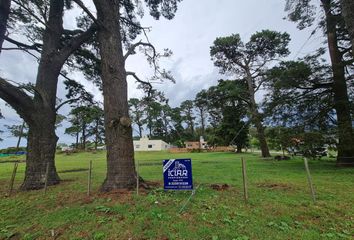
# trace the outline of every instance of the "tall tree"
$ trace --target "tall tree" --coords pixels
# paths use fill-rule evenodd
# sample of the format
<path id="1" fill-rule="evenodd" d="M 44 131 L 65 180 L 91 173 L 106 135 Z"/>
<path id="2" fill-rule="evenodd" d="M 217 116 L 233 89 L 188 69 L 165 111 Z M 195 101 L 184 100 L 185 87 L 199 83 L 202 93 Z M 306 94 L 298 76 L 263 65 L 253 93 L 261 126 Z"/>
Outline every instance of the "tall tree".
<path id="1" fill-rule="evenodd" d="M 194 101 L 194 104 L 196 108 L 198 113 L 201 126 L 201 134 L 204 135 L 205 135 L 206 122 L 207 116 L 208 97 L 208 95 L 206 90 L 203 90 L 198 93 L 197 93 L 196 97 Z"/>
<path id="2" fill-rule="evenodd" d="M 97 20 L 101 25 L 98 32 L 99 47 L 101 59 L 101 68 L 102 86 L 104 98 L 104 108 L 107 154 L 107 175 L 101 189 L 107 191 L 115 189 L 132 188 L 135 184 L 135 179 L 138 177 L 135 171 L 134 162 L 134 155 L 132 135 L 131 121 L 129 117 L 129 111 L 127 95 L 127 83 L 126 79 L 127 73 L 125 69 L 125 59 L 128 58 L 123 55 L 122 42 L 126 36 L 122 34 L 122 29 L 130 27 L 135 32 L 141 32 L 141 27 L 136 21 L 133 1 L 103 0 L 94 0 L 97 12 Z M 150 14 L 157 19 L 162 15 L 169 19 L 173 18 L 174 13 L 177 9 L 177 0 L 164 1 L 159 0 L 157 1 L 148 1 L 146 2 L 150 9 Z M 128 51 L 127 56 L 133 52 L 136 46 L 134 45 Z"/>
<path id="3" fill-rule="evenodd" d="M 337 148 L 338 148 L 337 165 L 354 165 L 354 139 L 350 106 L 347 82 L 349 78 L 346 73 L 347 70 L 352 71 L 353 56 L 350 52 L 352 48 L 350 36 L 344 22 L 341 5 L 339 0 L 321 0 L 321 6 L 323 13 L 321 21 L 317 23 L 324 31 L 328 46 L 332 70 L 333 81 L 332 86 L 334 104 L 334 108 L 336 111 L 336 115 L 338 127 L 338 138 L 339 142 Z M 313 17 L 316 7 L 311 1 L 301 1 L 297 2 L 289 0 L 286 8 L 289 12 L 289 19 L 295 22 L 298 22 L 298 27 L 301 29 L 314 24 L 316 19 Z"/>
<path id="4" fill-rule="evenodd" d="M 44 182 L 47 164 L 49 166 L 48 185 L 58 184 L 60 180 L 56 170 L 54 161 L 57 138 L 55 133 L 56 111 L 56 95 L 58 79 L 62 68 L 69 56 L 77 50 L 84 42 L 89 40 L 93 36 L 96 27 L 94 23 L 87 30 L 79 29 L 75 31 L 64 29 L 63 24 L 64 4 L 64 0 L 36 1 L 13 0 L 11 7 L 11 14 L 10 18 L 21 22 L 24 26 L 24 33 L 28 38 L 29 44 L 17 41 L 9 36 L 5 36 L 5 40 L 15 45 L 20 50 L 30 51 L 33 56 L 39 57 L 39 62 L 36 81 L 35 85 L 25 85 L 15 86 L 5 79 L 0 77 L 0 97 L 8 103 L 25 121 L 29 127 L 27 149 L 25 178 L 21 188 L 22 190 L 38 189 L 44 186 Z"/>
<path id="5" fill-rule="evenodd" d="M 134 124 L 135 123 L 138 127 L 138 131 L 140 139 L 143 135 L 143 127 L 144 123 L 143 119 L 144 115 L 144 106 L 143 101 L 142 101 L 137 98 L 131 98 L 130 100 L 129 98 L 130 116 Z"/>
<path id="6" fill-rule="evenodd" d="M 104 113 L 102 108 L 98 105 L 92 105 L 90 109 L 89 116 L 91 124 L 90 125 L 88 131 L 88 135 L 94 137 L 94 149 L 97 150 L 98 144 L 102 144 L 104 141 Z"/>
<path id="7" fill-rule="evenodd" d="M 208 142 L 214 145 L 221 145 L 225 146 L 233 145 L 237 147 L 238 152 L 241 152 L 242 148 L 246 146 L 248 137 L 247 135 L 248 131 L 248 124 L 245 122 L 246 118 L 248 103 L 245 99 L 247 96 L 247 86 L 243 81 L 225 80 L 219 80 L 218 85 L 210 87 L 206 92 L 208 97 L 207 100 L 208 105 L 207 106 L 208 115 L 212 116 L 211 121 L 211 126 L 207 128 L 207 134 Z"/>
<path id="8" fill-rule="evenodd" d="M 194 109 L 194 104 L 192 100 L 185 100 L 180 104 L 180 108 L 182 112 L 184 120 L 184 121 L 187 125 L 188 132 L 190 136 L 190 138 L 194 139 L 195 137 L 195 127 L 194 120 L 195 122 Z"/>
<path id="9" fill-rule="evenodd" d="M 288 34 L 267 30 L 263 30 L 252 35 L 249 42 L 248 41 L 245 45 L 238 34 L 225 37 L 218 38 L 214 41 L 214 45 L 211 47 L 210 54 L 215 65 L 220 68 L 221 73 L 230 73 L 235 74 L 235 77 L 247 83 L 248 89 L 249 109 L 252 121 L 256 128 L 258 133 L 258 137 L 261 147 L 262 157 L 270 157 L 269 150 L 265 136 L 263 122 L 263 117 L 258 108 L 255 97 L 256 92 L 261 88 L 264 82 L 264 73 L 268 65 L 278 59 L 286 56 L 289 54 L 288 45 L 290 38 Z"/>
<path id="10" fill-rule="evenodd" d="M 23 138 L 27 138 L 27 131 L 28 129 L 24 121 L 22 124 L 18 125 L 11 125 L 13 126 L 5 125 L 5 126 L 10 132 L 13 137 L 17 137 L 18 139 L 16 146 L 16 152 L 18 151 L 20 146 L 21 140 Z"/>

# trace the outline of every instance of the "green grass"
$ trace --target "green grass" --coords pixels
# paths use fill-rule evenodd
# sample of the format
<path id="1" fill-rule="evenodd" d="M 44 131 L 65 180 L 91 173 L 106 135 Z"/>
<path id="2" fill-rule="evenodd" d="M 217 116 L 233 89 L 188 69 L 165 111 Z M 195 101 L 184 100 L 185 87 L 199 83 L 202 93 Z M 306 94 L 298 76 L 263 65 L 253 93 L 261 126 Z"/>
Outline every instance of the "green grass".
<path id="1" fill-rule="evenodd" d="M 192 157 L 194 186 L 200 186 L 182 214 L 178 212 L 191 192 L 170 191 L 166 192 L 159 188 L 136 196 L 135 192 L 102 194 L 97 191 L 105 176 L 105 152 L 94 153 L 80 153 L 71 155 L 57 154 L 57 168 L 63 181 L 60 185 L 49 187 L 46 196 L 42 191 L 16 192 L 10 197 L 5 197 L 14 163 L 0 163 L 0 239 L 150 239 L 231 239 L 352 239 L 354 235 L 354 169 L 336 168 L 333 161 L 310 161 L 310 167 L 318 199 L 315 205 L 311 200 L 302 160 L 298 158 L 286 161 L 261 160 L 258 156 L 250 154 L 237 155 L 233 153 L 206 153 L 172 154 L 161 152 L 137 153 L 135 158 L 139 160 L 141 174 L 144 179 L 162 183 L 162 159 Z M 93 160 L 93 195 L 86 198 L 87 175 L 86 171 L 68 172 L 61 171 L 87 168 L 89 160 Z M 242 187 L 241 156 L 247 160 L 247 168 L 249 192 L 249 202 L 244 204 Z M 24 163 L 20 163 L 16 180 L 16 188 L 20 185 L 24 175 Z M 230 188 L 224 191 L 216 191 L 209 186 L 214 183 L 229 184 Z M 0 161 L 16 160 L 16 157 L 4 157 Z M 51 237 L 52 231 L 56 237 Z"/>

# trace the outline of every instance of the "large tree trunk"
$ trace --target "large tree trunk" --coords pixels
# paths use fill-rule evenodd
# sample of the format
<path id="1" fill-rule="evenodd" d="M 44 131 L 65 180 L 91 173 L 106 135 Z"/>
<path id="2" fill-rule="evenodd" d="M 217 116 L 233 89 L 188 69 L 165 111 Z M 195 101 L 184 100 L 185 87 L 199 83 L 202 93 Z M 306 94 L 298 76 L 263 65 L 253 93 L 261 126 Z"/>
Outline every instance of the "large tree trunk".
<path id="1" fill-rule="evenodd" d="M 354 1 L 352 0 L 341 0 L 342 10 L 342 14 L 343 14 L 346 25 L 351 38 L 352 46 L 352 53 L 354 57 Z"/>
<path id="2" fill-rule="evenodd" d="M 262 157 L 269 157 L 271 156 L 269 150 L 267 142 L 265 136 L 264 128 L 262 122 L 263 120 L 261 115 L 258 111 L 258 107 L 256 102 L 255 99 L 255 94 L 253 80 L 250 72 L 248 71 L 245 73 L 247 74 L 246 79 L 248 87 L 248 90 L 250 98 L 250 105 L 249 103 L 251 116 L 252 121 L 256 128 L 257 132 L 258 139 L 260 143 L 260 145 Z"/>
<path id="3" fill-rule="evenodd" d="M 7 23 L 10 11 L 11 0 L 0 0 L 0 53 L 3 44 L 7 29 Z"/>
<path id="4" fill-rule="evenodd" d="M 125 70 L 120 31 L 121 31 L 119 20 L 119 0 L 93 0 L 96 6 L 98 19 L 104 27 L 100 28 L 98 33 L 100 53 L 102 61 L 102 77 L 104 101 L 105 134 L 106 138 L 107 154 L 107 173 L 106 178 L 101 188 L 102 191 L 108 191 L 116 189 L 134 188 L 137 175 L 135 171 L 131 121 L 130 121 L 128 112 L 127 89 L 126 74 Z"/>
<path id="5" fill-rule="evenodd" d="M 337 116 L 338 128 L 338 141 L 339 141 L 337 146 L 338 150 L 337 163 L 339 165 L 354 165 L 354 142 L 352 126 L 352 122 L 350 112 L 350 106 L 348 94 L 347 89 L 345 73 L 345 67 L 342 61 L 342 57 L 338 47 L 338 42 L 336 28 L 336 16 L 331 15 L 330 7 L 331 0 L 322 0 L 323 5 L 326 15 L 327 37 L 333 73 L 333 79 L 334 105 L 336 112 Z"/>
<path id="6" fill-rule="evenodd" d="M 49 19 L 48 23 L 49 27 L 45 30 L 43 38 L 43 48 L 37 74 L 35 92 L 33 101 L 36 112 L 32 114 L 32 119 L 27 123 L 29 127 L 29 134 L 28 138 L 25 179 L 21 187 L 22 190 L 29 190 L 42 188 L 44 185 L 44 177 L 46 173 L 46 166 L 49 165 L 48 180 L 48 185 L 58 184 L 60 180 L 56 171 L 55 164 L 55 156 L 57 137 L 55 134 L 55 129 L 56 113 L 55 109 L 56 101 L 57 83 L 61 68 L 64 63 L 58 59 L 58 50 L 60 47 L 60 39 L 62 32 L 62 18 L 64 5 L 63 0 L 57 1 L 51 0 Z"/>
<path id="7" fill-rule="evenodd" d="M 46 118 L 40 118 L 41 121 L 36 124 L 31 124 L 29 129 L 28 138 L 27 152 L 26 167 L 25 178 L 23 183 L 21 187 L 22 190 L 28 190 L 39 189 L 43 187 L 45 183 L 45 179 L 47 164 L 48 166 L 48 172 L 47 185 L 54 185 L 59 183 L 60 179 L 56 171 L 55 162 L 55 153 L 57 140 L 58 138 L 55 134 L 54 126 L 51 122 L 42 120 Z"/>

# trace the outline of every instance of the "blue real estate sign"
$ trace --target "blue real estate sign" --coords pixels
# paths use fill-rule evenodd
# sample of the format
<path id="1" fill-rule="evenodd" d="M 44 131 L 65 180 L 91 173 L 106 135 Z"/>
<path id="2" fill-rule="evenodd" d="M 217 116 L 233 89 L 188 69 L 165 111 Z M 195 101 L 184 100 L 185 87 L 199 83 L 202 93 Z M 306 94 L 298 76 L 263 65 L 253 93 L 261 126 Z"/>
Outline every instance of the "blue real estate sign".
<path id="1" fill-rule="evenodd" d="M 164 160 L 163 163 L 164 188 L 166 190 L 193 190 L 192 173 L 191 159 L 170 159 L 168 160 Z"/>

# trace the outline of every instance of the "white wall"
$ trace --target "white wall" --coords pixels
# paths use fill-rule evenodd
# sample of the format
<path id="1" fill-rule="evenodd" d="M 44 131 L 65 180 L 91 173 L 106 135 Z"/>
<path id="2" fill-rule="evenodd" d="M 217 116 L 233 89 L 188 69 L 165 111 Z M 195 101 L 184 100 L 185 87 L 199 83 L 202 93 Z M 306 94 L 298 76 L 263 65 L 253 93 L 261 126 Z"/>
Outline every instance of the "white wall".
<path id="1" fill-rule="evenodd" d="M 159 151 L 166 150 L 170 147 L 169 144 L 168 144 L 161 140 L 149 140 L 148 138 L 144 137 L 139 140 L 137 140 L 133 141 L 134 147 L 134 151 Z"/>

